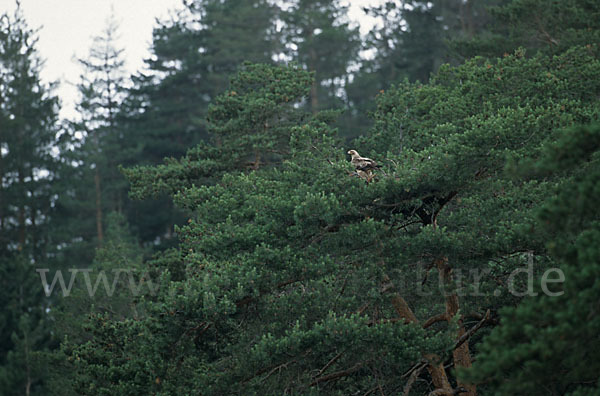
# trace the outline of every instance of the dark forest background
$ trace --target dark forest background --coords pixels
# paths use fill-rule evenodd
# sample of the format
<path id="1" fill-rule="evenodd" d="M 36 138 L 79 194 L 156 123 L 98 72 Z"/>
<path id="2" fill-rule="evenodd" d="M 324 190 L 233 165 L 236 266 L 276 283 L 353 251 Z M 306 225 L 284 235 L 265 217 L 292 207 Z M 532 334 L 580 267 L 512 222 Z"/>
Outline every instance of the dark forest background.
<path id="1" fill-rule="evenodd" d="M 0 17 L 0 306 L 0 395 L 600 395 L 600 210 L 596 201 L 600 193 L 600 3 L 593 0 L 469 0 L 389 1 L 364 10 L 381 22 L 364 37 L 349 19 L 343 1 L 188 0 L 171 20 L 157 21 L 146 70 L 129 76 L 123 69 L 124 52 L 116 44 L 119 26 L 111 19 L 80 61 L 79 95 L 75 119 L 58 119 L 59 102 L 52 85 L 40 82 L 42 62 L 36 50 L 37 31 L 28 26 L 20 10 Z M 382 165 L 368 183 L 358 176 L 346 152 L 352 148 Z"/>

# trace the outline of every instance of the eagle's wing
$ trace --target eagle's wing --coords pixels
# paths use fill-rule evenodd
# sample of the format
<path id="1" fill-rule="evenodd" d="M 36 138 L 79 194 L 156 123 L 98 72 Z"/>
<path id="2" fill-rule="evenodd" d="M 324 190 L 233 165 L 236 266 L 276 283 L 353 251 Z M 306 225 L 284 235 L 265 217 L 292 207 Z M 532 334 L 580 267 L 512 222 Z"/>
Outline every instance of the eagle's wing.
<path id="1" fill-rule="evenodd" d="M 376 169 L 380 167 L 375 161 L 369 158 L 363 157 L 359 157 L 351 161 L 355 165 L 356 169 L 364 171 L 372 170 Z"/>

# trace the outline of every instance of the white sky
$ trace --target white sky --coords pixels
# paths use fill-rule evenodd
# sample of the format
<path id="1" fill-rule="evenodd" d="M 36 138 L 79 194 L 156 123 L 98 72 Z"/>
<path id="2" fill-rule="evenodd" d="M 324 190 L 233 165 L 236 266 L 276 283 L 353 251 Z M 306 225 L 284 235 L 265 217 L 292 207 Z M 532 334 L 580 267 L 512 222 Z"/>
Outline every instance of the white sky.
<path id="1" fill-rule="evenodd" d="M 77 98 L 77 90 L 73 84 L 78 82 L 81 71 L 80 67 L 74 60 L 75 56 L 86 58 L 92 42 L 92 37 L 100 35 L 113 8 L 117 20 L 120 24 L 120 38 L 117 43 L 118 47 L 123 48 L 126 61 L 125 67 L 130 74 L 143 68 L 143 60 L 149 56 L 149 50 L 152 40 L 152 32 L 156 18 L 163 19 L 168 17 L 170 11 L 181 8 L 182 0 L 21 0 L 21 6 L 26 20 L 30 28 L 40 28 L 37 48 L 45 64 L 40 76 L 44 82 L 57 81 L 61 82 L 55 93 L 61 98 L 62 106 L 60 114 L 61 118 L 72 118 L 74 114 L 74 103 Z M 361 33 L 365 34 L 373 25 L 374 21 L 363 14 L 361 8 L 370 4 L 376 3 L 381 0 L 350 0 L 350 18 L 361 23 Z M 7 11 L 12 13 L 15 8 L 15 0 L 0 0 L 0 15 Z"/>

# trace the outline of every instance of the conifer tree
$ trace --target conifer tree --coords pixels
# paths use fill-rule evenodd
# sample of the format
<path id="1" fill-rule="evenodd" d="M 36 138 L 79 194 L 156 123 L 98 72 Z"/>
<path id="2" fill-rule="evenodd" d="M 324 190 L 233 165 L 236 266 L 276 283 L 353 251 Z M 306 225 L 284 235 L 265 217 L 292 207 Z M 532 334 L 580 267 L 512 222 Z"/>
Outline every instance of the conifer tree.
<path id="1" fill-rule="evenodd" d="M 346 103 L 342 93 L 347 82 L 348 71 L 357 58 L 360 45 L 357 26 L 350 26 L 347 14 L 347 6 L 343 5 L 338 1 L 298 0 L 287 3 L 288 9 L 281 13 L 284 24 L 282 39 L 286 47 L 286 53 L 295 61 L 315 73 L 314 81 L 311 87 L 309 107 L 314 114 L 323 109 L 344 107 Z"/>
<path id="2" fill-rule="evenodd" d="M 118 166 L 123 155 L 127 154 L 125 140 L 118 125 L 119 106 L 123 100 L 125 92 L 125 82 L 123 50 L 115 47 L 119 28 L 113 16 L 108 19 L 101 35 L 95 37 L 87 59 L 77 59 L 84 69 L 79 86 L 80 99 L 77 108 L 80 119 L 73 123 L 74 132 L 84 135 L 82 147 L 79 149 L 83 178 L 93 179 L 93 202 L 97 244 L 101 246 L 104 238 L 103 223 L 105 210 L 122 211 L 124 190 L 124 181 L 119 182 Z"/>
<path id="3" fill-rule="evenodd" d="M 599 120 L 600 50 L 596 44 L 583 42 L 553 57 L 540 53 L 527 58 L 521 49 L 497 59 L 473 58 L 459 66 L 443 66 L 426 84 L 404 81 L 377 96 L 374 128 L 353 147 L 382 165 L 369 183 L 358 177 L 330 123 L 332 113 L 302 114 L 299 109 L 313 85 L 305 69 L 247 64 L 232 81 L 230 88 L 214 100 L 207 119 L 215 140 L 192 149 L 180 160 L 170 159 L 158 167 L 136 167 L 124 171 L 132 184 L 132 196 L 141 197 L 168 192 L 177 206 L 191 213 L 187 224 L 178 228 L 179 245 L 148 262 L 160 284 L 159 294 L 143 296 L 143 318 L 92 317 L 88 324 L 92 339 L 67 351 L 75 363 L 77 391 L 87 394 L 335 394 L 475 395 L 497 390 L 515 393 L 523 372 L 512 363 L 526 365 L 524 384 L 529 391 L 540 384 L 546 369 L 568 369 L 569 377 L 548 381 L 555 393 L 585 394 L 587 385 L 597 380 L 596 365 L 583 364 L 589 356 L 584 343 L 568 351 L 567 341 L 551 335 L 572 331 L 594 346 L 597 341 L 593 277 L 576 274 L 566 289 L 586 286 L 584 295 L 568 294 L 569 306 L 552 314 L 535 312 L 525 299 L 522 310 L 507 314 L 519 324 L 492 332 L 488 346 L 506 342 L 515 355 L 495 355 L 480 339 L 503 319 L 502 307 L 518 305 L 530 290 L 528 283 L 514 276 L 532 266 L 532 279 L 556 265 L 555 249 L 566 248 L 565 267 L 575 273 L 584 259 L 596 260 L 596 219 L 590 198 L 596 195 L 595 148 L 595 128 L 580 140 L 563 132 L 566 128 Z M 542 178 L 508 172 L 506 167 L 529 158 L 563 159 L 567 161 Z M 480 346 L 484 362 L 472 378 L 456 374 L 471 367 Z M 539 205 L 557 195 L 541 216 L 548 224 L 539 224 Z M 566 302 L 541 298 L 533 308 Z M 549 347 L 541 350 L 522 345 L 531 339 Z M 562 188 L 578 186 L 576 205 L 570 192 Z M 529 324 L 551 324 L 548 334 Z M 521 323 L 527 325 L 526 338 L 518 338 Z M 590 327 L 575 326 L 585 315 Z M 557 247 L 546 246 L 550 234 Z M 490 387 L 474 383 L 490 379 Z M 564 363 L 558 354 L 570 352 Z M 585 267 L 594 275 L 594 264 Z M 505 378 L 494 370 L 505 369 Z"/>
<path id="4" fill-rule="evenodd" d="M 135 78 L 136 86 L 131 92 L 129 105 L 131 109 L 130 127 L 136 134 L 143 147 L 140 165 L 161 163 L 165 157 L 180 157 L 189 148 L 207 136 L 205 120 L 209 103 L 227 88 L 229 78 L 244 61 L 269 62 L 277 50 L 277 44 L 273 37 L 275 7 L 266 1 L 211 0 L 207 1 L 191 1 L 186 3 L 186 9 L 178 15 L 178 19 L 162 23 L 154 30 L 152 50 L 153 56 L 147 60 L 148 74 L 141 73 Z"/>
<path id="5" fill-rule="evenodd" d="M 3 231 L 3 236 L 23 250 L 27 246 L 30 253 L 39 258 L 44 241 L 43 234 L 38 232 L 44 225 L 43 217 L 50 207 L 49 182 L 57 163 L 52 154 L 53 145 L 56 141 L 57 98 L 51 95 L 51 87 L 42 85 L 39 78 L 40 60 L 37 56 L 35 48 L 35 33 L 28 28 L 18 8 L 13 18 L 4 13 L 2 18 L 1 79 L 2 108 L 2 147 L 1 170 L 3 179 L 0 215 L 0 221 Z"/>
<path id="6" fill-rule="evenodd" d="M 0 393 L 8 395 L 24 395 L 44 394 L 43 381 L 46 373 L 40 353 L 51 345 L 47 301 L 35 270 L 47 265 L 50 251 L 54 248 L 55 241 L 51 232 L 54 215 L 55 191 L 52 184 L 57 178 L 60 165 L 53 150 L 58 146 L 56 122 L 58 107 L 58 100 L 52 93 L 52 86 L 44 84 L 40 81 L 39 73 L 42 63 L 36 51 L 36 32 L 29 28 L 18 5 L 14 15 L 0 14 L 0 269 L 0 298 L 3 308 L 0 318 Z"/>
<path id="7" fill-rule="evenodd" d="M 77 376 L 78 359 L 68 356 L 74 347 L 87 343 L 90 339 L 88 324 L 91 318 L 100 318 L 121 321 L 129 317 L 138 320 L 144 316 L 143 305 L 138 302 L 145 295 L 152 296 L 155 287 L 149 271 L 144 271 L 142 264 L 144 250 L 140 247 L 136 238 L 131 232 L 123 214 L 113 212 L 106 215 L 105 240 L 103 246 L 95 250 L 95 255 L 91 264 L 75 273 L 71 272 L 68 276 L 63 272 L 67 285 L 70 281 L 69 276 L 75 278 L 67 295 L 60 296 L 61 291 L 58 287 L 52 292 L 61 298 L 60 303 L 53 307 L 55 323 L 54 330 L 61 335 L 62 346 L 44 355 L 50 373 L 47 387 L 51 394 L 72 395 L 80 394 L 79 388 L 86 379 Z"/>
<path id="8" fill-rule="evenodd" d="M 245 63 L 240 69 L 237 75 L 231 79 L 230 89 L 216 99 L 214 103 L 209 107 L 207 119 L 209 123 L 210 140 L 190 149 L 181 160 L 167 159 L 163 165 L 138 167 L 124 170 L 133 187 L 131 194 L 134 198 L 140 199 L 166 192 L 171 194 L 194 183 L 211 185 L 218 181 L 224 173 L 254 170 L 279 164 L 290 157 L 290 145 L 291 128 L 310 117 L 298 104 L 305 100 L 309 93 L 307 88 L 312 82 L 310 73 L 294 67 L 287 67 Z M 332 114 L 323 113 L 319 117 L 326 121 L 331 121 Z"/>
<path id="9" fill-rule="evenodd" d="M 122 107 L 124 119 L 124 132 L 141 150 L 132 157 L 130 162 L 122 162 L 125 166 L 161 164 L 166 157 L 178 158 L 184 155 L 188 149 L 202 141 L 211 139 L 206 122 L 209 104 L 222 92 L 227 89 L 229 78 L 244 61 L 271 62 L 272 55 L 279 52 L 279 44 L 274 38 L 274 22 L 276 7 L 269 1 L 234 0 L 186 1 L 186 8 L 174 20 L 162 22 L 153 32 L 152 57 L 146 61 L 148 70 L 133 77 L 134 84 Z M 128 218 L 133 230 L 146 243 L 161 242 L 160 246 L 166 246 L 174 240 L 173 224 L 180 224 L 184 219 L 167 197 L 161 195 L 137 203 L 128 210 Z"/>
<path id="10" fill-rule="evenodd" d="M 107 390 L 175 391 L 201 389 L 207 394 L 307 392 L 349 394 L 374 389 L 453 393 L 461 386 L 474 396 L 478 390 L 445 368 L 446 361 L 458 368 L 470 366 L 482 326 L 494 324 L 498 307 L 517 303 L 521 284 L 511 284 L 510 272 L 525 267 L 530 256 L 541 271 L 551 265 L 543 245 L 544 235 L 535 229 L 535 212 L 540 202 L 555 191 L 556 181 L 514 180 L 503 173 L 507 152 L 514 156 L 539 152 L 561 127 L 589 121 L 598 110 L 594 92 L 599 92 L 598 84 L 581 84 L 580 75 L 599 75 L 597 54 L 584 47 L 574 49 L 555 60 L 541 55 L 530 60 L 517 53 L 499 60 L 494 66 L 477 58 L 457 68 L 445 67 L 428 85 L 406 84 L 380 95 L 374 134 L 355 144 L 386 166 L 369 185 L 354 176 L 333 131 L 316 117 L 289 126 L 290 158 L 278 167 L 261 167 L 249 173 L 218 171 L 214 185 L 201 185 L 207 157 L 171 162 L 153 172 L 129 170 L 135 193 L 143 195 L 163 188 L 172 193 L 177 205 L 194 213 L 188 224 L 180 229 L 180 252 L 162 257 L 163 288 L 145 322 L 111 322 L 107 333 L 99 319 L 94 326 L 97 342 L 118 342 L 118 349 L 103 358 L 94 343 L 74 353 L 86 355 L 82 373 L 96 378 L 102 373 L 89 363 L 115 355 L 132 363 L 118 372 L 118 388 L 103 382 Z M 252 91 L 236 87 L 236 96 L 226 91 L 216 106 L 231 131 L 254 130 L 262 123 L 257 111 L 244 112 L 244 97 L 253 98 Z M 155 371 L 145 371 L 139 382 L 127 382 L 138 360 L 151 361 Z M 284 86 L 290 79 L 256 94 L 285 94 Z M 170 345 L 171 355 L 148 349 L 149 345 Z M 242 74 L 237 78 L 251 86 L 257 78 Z M 527 94 L 542 81 L 546 82 L 539 94 Z M 144 342 L 129 337 L 144 328 Z M 251 69 L 261 75 L 269 70 L 258 67 Z M 130 354 L 143 349 L 143 357 Z M 483 107 L 478 100 L 488 98 Z"/>
<path id="11" fill-rule="evenodd" d="M 597 280 L 600 275 L 600 237 L 598 229 L 599 213 L 597 203 L 597 191 L 600 180 L 599 156 L 600 150 L 600 125 L 594 124 L 567 130 L 554 144 L 548 145 L 538 160 L 523 160 L 513 169 L 519 169 L 518 174 L 541 179 L 559 173 L 570 175 L 562 182 L 557 196 L 548 199 L 537 215 L 548 239 L 548 249 L 556 261 L 557 268 L 545 279 L 550 279 L 545 289 L 535 289 L 539 296 L 529 297 L 517 307 L 509 307 L 502 313 L 503 321 L 482 343 L 477 361 L 472 369 L 464 374 L 467 379 L 484 384 L 488 392 L 499 395 L 525 394 L 532 395 L 564 394 L 573 395 L 595 395 L 600 393 L 599 365 L 593 353 L 600 349 L 600 320 L 597 309 L 600 298 L 600 288 Z M 561 373 L 551 377 L 547 373 Z"/>
<path id="12" fill-rule="evenodd" d="M 403 80 L 427 82 L 432 74 L 444 63 L 456 64 L 457 52 L 448 46 L 448 42 L 454 40 L 467 40 L 486 35 L 490 18 L 487 8 L 506 2 L 502 0 L 469 1 L 457 0 L 438 0 L 434 1 L 387 1 L 382 4 L 368 7 L 364 11 L 369 15 L 377 18 L 380 22 L 367 36 L 362 48 L 369 53 L 370 57 L 362 60 L 360 69 L 354 73 L 353 80 L 347 87 L 348 99 L 354 112 L 348 128 L 356 131 L 349 134 L 356 137 L 371 125 L 371 120 L 367 119 L 367 114 L 374 110 L 374 98 L 381 91 Z"/>
<path id="13" fill-rule="evenodd" d="M 492 20 L 488 34 L 474 37 L 467 40 L 456 40 L 452 45 L 453 49 L 463 57 L 482 56 L 496 57 L 509 53 L 520 47 L 530 50 L 532 54 L 538 51 L 542 51 L 549 54 L 557 54 L 563 52 L 576 45 L 597 43 L 600 39 L 599 12 L 596 2 L 584 0 L 570 0 L 558 2 L 547 2 L 536 0 L 515 0 L 507 2 L 503 2 L 490 9 Z"/>

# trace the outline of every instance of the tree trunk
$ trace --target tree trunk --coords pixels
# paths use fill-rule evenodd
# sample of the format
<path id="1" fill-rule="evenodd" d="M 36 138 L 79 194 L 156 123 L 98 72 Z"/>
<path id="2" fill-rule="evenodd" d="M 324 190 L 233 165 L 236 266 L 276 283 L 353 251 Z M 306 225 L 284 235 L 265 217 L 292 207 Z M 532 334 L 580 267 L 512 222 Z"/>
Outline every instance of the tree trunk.
<path id="1" fill-rule="evenodd" d="M 25 210 L 26 212 L 25 206 L 26 194 L 25 192 L 23 171 L 19 169 L 19 175 L 18 177 L 19 181 L 19 185 L 23 191 L 22 200 L 19 207 L 18 221 L 19 227 L 19 248 L 23 249 L 26 241 L 26 227 L 25 220 L 26 222 Z"/>
<path id="2" fill-rule="evenodd" d="M 453 359 L 455 368 L 462 367 L 466 368 L 471 367 L 471 359 L 468 342 L 464 342 L 453 350 Z M 456 292 L 448 293 L 444 290 L 444 295 L 446 302 L 446 319 L 449 323 L 454 316 L 459 312 L 459 300 Z M 451 269 L 447 263 L 447 258 L 446 258 L 436 260 L 436 265 L 438 270 L 440 282 L 444 287 L 448 286 L 452 286 L 452 278 Z M 458 385 L 459 387 L 463 387 L 468 391 L 462 394 L 468 396 L 476 396 L 476 385 L 466 384 L 459 380 Z M 458 321 L 458 329 L 457 340 L 461 338 L 465 333 L 464 325 L 462 317 Z"/>
<path id="3" fill-rule="evenodd" d="M 3 161 L 1 149 L 0 150 L 0 232 L 2 232 L 4 227 L 4 220 L 3 201 L 3 185 L 2 180 L 3 182 Z"/>
<path id="4" fill-rule="evenodd" d="M 102 210 L 101 189 L 101 185 L 99 169 L 98 164 L 96 164 L 95 171 L 94 179 L 95 183 L 96 205 L 96 226 L 97 230 L 98 246 L 101 247 L 103 242 L 103 237 L 102 214 Z"/>
<path id="5" fill-rule="evenodd" d="M 474 24 L 473 17 L 472 4 L 471 0 L 467 0 L 466 2 L 461 2 L 459 9 L 459 13 L 461 25 L 461 30 L 464 36 L 469 38 L 473 38 L 474 34 Z"/>
<path id="6" fill-rule="evenodd" d="M 432 379 L 432 382 L 436 390 L 441 390 L 448 394 L 452 394 L 453 390 L 451 385 L 449 381 L 445 370 L 443 361 L 436 355 L 431 354 L 424 356 L 429 363 L 427 367 Z"/>
<path id="7" fill-rule="evenodd" d="M 25 390 L 25 395 L 30 396 L 30 390 L 32 382 L 31 375 L 31 368 L 29 352 L 29 339 L 28 334 L 29 328 L 26 328 L 23 333 L 24 352 L 25 358 L 26 377 Z M 19 304 L 21 312 L 26 312 L 24 297 L 24 292 L 22 284 L 19 288 Z"/>
<path id="8" fill-rule="evenodd" d="M 311 63 L 309 67 L 310 71 L 315 72 L 315 77 L 312 82 L 311 87 L 311 110 L 313 114 L 316 114 L 318 110 L 318 83 L 316 79 L 316 62 L 317 58 L 315 50 L 312 47 L 310 50 L 310 57 Z"/>
<path id="9" fill-rule="evenodd" d="M 31 224 L 29 233 L 30 239 L 31 252 L 33 253 L 33 257 L 37 262 L 38 257 L 37 244 L 37 234 L 36 217 L 37 211 L 36 206 L 37 204 L 35 200 L 32 200 L 29 210 L 30 210 L 29 216 Z M 31 168 L 29 177 L 33 183 L 34 177 L 33 170 Z M 34 196 L 34 191 L 32 191 L 32 196 Z"/>
<path id="10" fill-rule="evenodd" d="M 261 156 L 259 151 L 257 150 L 255 150 L 254 157 L 255 157 L 254 161 L 252 165 L 252 169 L 254 170 L 258 170 L 260 166 L 261 160 Z"/>
<path id="11" fill-rule="evenodd" d="M 26 331 L 24 335 L 25 339 L 25 353 L 26 373 L 25 395 L 30 396 L 30 391 L 32 382 L 31 375 L 31 370 L 29 358 L 29 349 L 27 333 Z"/>
<path id="12" fill-rule="evenodd" d="M 471 40 L 474 36 L 474 24 L 473 15 L 472 4 L 472 0 L 467 0 L 466 2 L 467 22 L 467 28 L 468 36 Z"/>
<path id="13" fill-rule="evenodd" d="M 448 394 L 452 394 L 453 389 L 449 381 L 445 370 L 444 365 L 439 356 L 430 354 L 424 356 L 424 358 L 427 362 L 427 369 L 431 376 L 434 387 L 438 390 L 442 390 Z M 419 323 L 418 319 L 406 301 L 398 292 L 388 276 L 384 274 L 385 291 L 393 290 L 391 301 L 392 305 L 399 317 L 405 320 L 405 323 Z"/>

